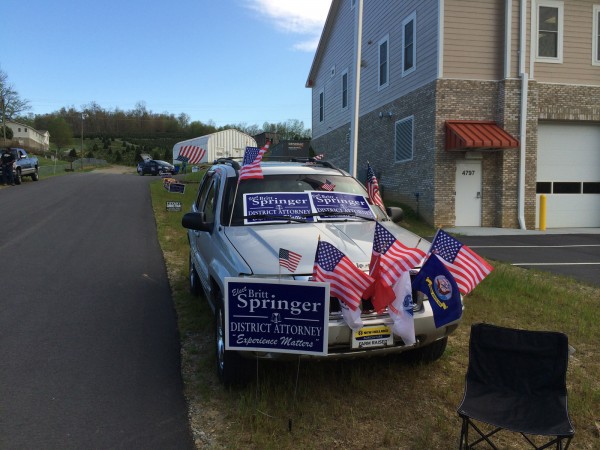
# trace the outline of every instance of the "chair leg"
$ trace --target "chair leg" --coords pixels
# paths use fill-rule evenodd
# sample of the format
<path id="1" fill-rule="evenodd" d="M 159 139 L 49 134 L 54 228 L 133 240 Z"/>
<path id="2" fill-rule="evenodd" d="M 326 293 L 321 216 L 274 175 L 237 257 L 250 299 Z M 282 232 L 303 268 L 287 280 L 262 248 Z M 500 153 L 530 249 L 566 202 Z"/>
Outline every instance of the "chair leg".
<path id="1" fill-rule="evenodd" d="M 469 450 L 468 439 L 468 419 L 464 417 L 463 416 L 462 421 L 461 432 L 459 444 L 459 450 Z"/>
<path id="2" fill-rule="evenodd" d="M 476 426 L 474 422 L 467 417 L 462 417 L 463 421 L 461 432 L 461 437 L 459 445 L 459 450 L 468 450 L 480 443 L 486 441 L 489 445 L 489 446 L 495 450 L 498 450 L 497 446 L 488 438 L 496 433 L 502 429 L 498 428 L 486 434 Z M 481 437 L 473 442 L 469 443 L 468 434 L 469 426 L 473 428 Z"/>

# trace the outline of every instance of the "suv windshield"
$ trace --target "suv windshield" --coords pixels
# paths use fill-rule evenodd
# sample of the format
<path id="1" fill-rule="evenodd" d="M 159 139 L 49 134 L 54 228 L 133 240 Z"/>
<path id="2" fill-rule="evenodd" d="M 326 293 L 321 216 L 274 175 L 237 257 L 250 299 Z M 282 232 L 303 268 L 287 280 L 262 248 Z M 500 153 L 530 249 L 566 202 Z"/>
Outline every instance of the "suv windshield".
<path id="1" fill-rule="evenodd" d="M 262 179 L 248 179 L 240 182 L 236 192 L 237 179 L 228 177 L 225 196 L 225 206 L 222 210 L 222 220 L 223 224 L 229 224 L 231 218 L 231 225 L 244 225 L 244 207 L 243 202 L 244 194 L 251 194 L 272 192 L 285 193 L 300 193 L 309 191 L 340 192 L 368 197 L 365 188 L 353 178 L 349 176 L 334 175 L 304 174 L 285 174 L 281 175 L 267 175 Z M 385 216 L 378 207 L 372 207 L 379 220 L 383 220 Z M 235 206 L 233 216 L 231 216 L 231 206 L 235 195 Z"/>

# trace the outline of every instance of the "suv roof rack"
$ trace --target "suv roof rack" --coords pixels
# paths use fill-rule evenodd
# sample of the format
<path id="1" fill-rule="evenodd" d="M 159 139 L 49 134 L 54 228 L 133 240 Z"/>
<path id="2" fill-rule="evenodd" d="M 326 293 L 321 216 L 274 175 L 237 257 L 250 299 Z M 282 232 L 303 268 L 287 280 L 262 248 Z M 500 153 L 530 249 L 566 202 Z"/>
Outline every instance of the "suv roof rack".
<path id="1" fill-rule="evenodd" d="M 328 168 L 339 170 L 335 165 L 327 161 L 321 160 L 319 160 L 313 157 L 293 157 L 289 159 L 289 161 L 294 162 L 310 163 L 314 163 Z"/>
<path id="2" fill-rule="evenodd" d="M 241 167 L 239 162 L 237 161 L 232 157 L 222 157 L 224 158 L 219 158 L 214 161 L 214 164 L 228 164 L 232 166 L 236 171 L 236 172 L 239 171 L 240 167 Z M 238 159 L 242 159 L 240 158 L 235 158 Z"/>

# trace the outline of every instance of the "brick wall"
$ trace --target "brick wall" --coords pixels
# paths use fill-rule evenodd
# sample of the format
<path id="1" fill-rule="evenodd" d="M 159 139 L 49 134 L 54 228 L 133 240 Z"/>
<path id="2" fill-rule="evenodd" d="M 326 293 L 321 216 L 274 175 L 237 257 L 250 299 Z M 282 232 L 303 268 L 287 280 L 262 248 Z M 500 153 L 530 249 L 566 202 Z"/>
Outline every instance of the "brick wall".
<path id="1" fill-rule="evenodd" d="M 358 167 L 359 178 L 363 181 L 367 159 L 376 172 L 385 201 L 397 200 L 419 209 L 420 215 L 431 224 L 438 226 L 453 226 L 455 222 L 455 191 L 456 161 L 465 159 L 466 152 L 445 152 L 445 120 L 492 120 L 520 140 L 520 124 L 521 81 L 517 79 L 494 81 L 448 80 L 441 79 L 431 83 L 405 96 L 362 116 L 360 120 Z M 538 125 L 539 120 L 600 122 L 600 87 L 543 84 L 529 80 L 526 145 L 525 204 L 524 218 L 527 229 L 535 228 L 536 200 Z M 482 188 L 482 226 L 518 228 L 519 149 L 470 151 L 469 156 L 481 157 L 483 171 Z M 349 170 L 349 123 L 311 142 L 316 153 L 325 153 L 326 157 L 340 167 Z M 412 161 L 395 162 L 395 122 L 414 115 L 414 148 Z"/>

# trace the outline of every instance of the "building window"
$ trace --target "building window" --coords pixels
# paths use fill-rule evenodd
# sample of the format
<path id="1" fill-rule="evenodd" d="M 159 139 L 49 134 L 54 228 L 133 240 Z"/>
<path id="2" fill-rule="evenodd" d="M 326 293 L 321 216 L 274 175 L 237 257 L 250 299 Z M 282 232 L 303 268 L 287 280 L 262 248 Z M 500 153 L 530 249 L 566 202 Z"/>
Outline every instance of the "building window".
<path id="1" fill-rule="evenodd" d="M 346 69 L 342 74 L 341 81 L 342 83 L 341 88 L 342 96 L 342 100 L 341 105 L 342 109 L 347 109 L 348 105 L 348 72 Z"/>
<path id="2" fill-rule="evenodd" d="M 402 75 L 403 76 L 407 75 L 416 69 L 416 13 L 413 13 L 402 22 L 403 44 L 403 52 Z"/>
<path id="3" fill-rule="evenodd" d="M 400 162 L 412 160 L 413 156 L 413 149 L 414 141 L 413 137 L 414 119 L 414 115 L 396 122 L 395 127 L 395 158 L 396 162 Z"/>
<path id="4" fill-rule="evenodd" d="M 593 8 L 593 56 L 592 61 L 593 65 L 600 65 L 600 5 L 594 5 Z"/>
<path id="5" fill-rule="evenodd" d="M 319 93 L 319 122 L 323 122 L 324 120 L 324 92 L 322 89 Z"/>
<path id="6" fill-rule="evenodd" d="M 381 89 L 387 87 L 389 83 L 389 63 L 388 65 L 389 57 L 389 37 L 387 36 L 379 41 L 379 61 L 378 68 L 379 66 L 378 88 Z"/>
<path id="7" fill-rule="evenodd" d="M 563 2 L 547 0 L 540 0 L 538 7 L 538 34 L 537 61 L 562 63 L 563 54 Z"/>
<path id="8" fill-rule="evenodd" d="M 539 194 L 548 194 L 552 193 L 552 183 L 550 182 L 537 182 L 536 185 L 536 193 Z"/>

